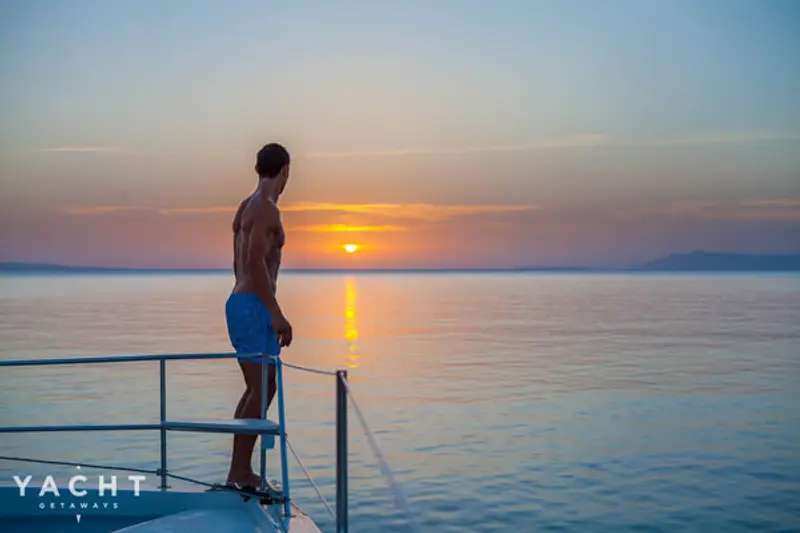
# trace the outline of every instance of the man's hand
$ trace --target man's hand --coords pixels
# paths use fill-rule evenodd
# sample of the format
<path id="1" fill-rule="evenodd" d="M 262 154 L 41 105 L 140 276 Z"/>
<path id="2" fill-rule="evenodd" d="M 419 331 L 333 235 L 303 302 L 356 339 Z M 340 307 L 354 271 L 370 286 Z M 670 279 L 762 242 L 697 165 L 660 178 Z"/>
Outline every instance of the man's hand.
<path id="1" fill-rule="evenodd" d="M 290 345 L 292 340 L 292 326 L 282 313 L 277 313 L 273 321 L 273 328 L 280 346 L 285 347 Z"/>

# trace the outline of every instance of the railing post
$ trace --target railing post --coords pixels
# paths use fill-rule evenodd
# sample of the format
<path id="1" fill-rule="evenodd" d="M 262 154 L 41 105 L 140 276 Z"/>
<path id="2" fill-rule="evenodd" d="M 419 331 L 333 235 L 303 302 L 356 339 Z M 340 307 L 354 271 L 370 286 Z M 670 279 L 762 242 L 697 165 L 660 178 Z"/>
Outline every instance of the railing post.
<path id="1" fill-rule="evenodd" d="M 160 437 L 161 483 L 160 489 L 164 490 L 168 488 L 167 483 L 167 465 L 166 428 L 165 424 L 166 420 L 166 360 L 162 358 L 159 362 L 160 374 L 160 423 L 161 421 Z"/>
<path id="2" fill-rule="evenodd" d="M 268 388 L 269 384 L 268 382 L 269 360 L 263 357 L 261 358 L 262 374 L 262 382 L 261 393 L 262 391 L 260 418 L 266 420 L 267 408 Z M 259 436 L 260 452 L 260 485 L 259 489 L 263 492 L 266 488 L 267 483 L 266 476 L 266 448 L 263 435 Z"/>
<path id="3" fill-rule="evenodd" d="M 336 516 L 337 526 L 336 533 L 348 533 L 348 505 L 347 496 L 348 474 L 347 429 L 347 393 L 346 388 L 347 370 L 337 370 L 336 375 L 336 454 L 337 458 L 336 465 L 336 503 L 337 511 Z"/>
<path id="4" fill-rule="evenodd" d="M 274 359 L 276 370 L 276 383 L 278 399 L 279 421 L 280 434 L 281 472 L 282 479 L 281 483 L 284 499 L 284 514 L 287 521 L 291 519 L 291 505 L 288 468 L 286 422 L 285 413 L 284 390 L 284 386 L 282 370 L 282 362 L 278 356 Z"/>

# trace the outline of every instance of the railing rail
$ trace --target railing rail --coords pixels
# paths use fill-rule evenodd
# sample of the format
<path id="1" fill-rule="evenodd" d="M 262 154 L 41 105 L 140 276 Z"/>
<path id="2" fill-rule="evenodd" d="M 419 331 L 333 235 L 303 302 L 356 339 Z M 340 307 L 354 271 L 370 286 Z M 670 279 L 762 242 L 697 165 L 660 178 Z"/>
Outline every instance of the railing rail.
<path id="1" fill-rule="evenodd" d="M 284 513 L 288 520 L 291 515 L 291 504 L 288 471 L 285 405 L 283 390 L 282 362 L 280 357 L 261 354 L 227 353 L 170 354 L 136 355 L 0 361 L 0 367 L 18 367 L 116 363 L 148 362 L 159 361 L 160 424 L 78 425 L 10 427 L 0 427 L 0 433 L 9 433 L 51 431 L 71 431 L 160 430 L 160 490 L 166 490 L 168 477 L 180 477 L 169 474 L 167 459 L 167 434 L 168 430 L 166 392 L 166 365 L 167 361 L 228 359 L 239 358 L 260 358 L 262 362 L 262 392 L 260 418 L 266 420 L 268 389 L 268 370 L 270 365 L 275 365 L 278 402 L 279 434 L 280 442 L 282 490 L 284 497 Z M 347 406 L 346 371 L 329 372 L 286 364 L 292 368 L 336 376 L 336 428 L 337 450 L 336 476 L 337 496 L 337 533 L 346 533 L 348 520 L 347 510 Z M 263 433 L 261 437 L 260 457 L 261 490 L 266 489 L 266 444 Z"/>
<path id="2" fill-rule="evenodd" d="M 0 361 L 0 367 L 46 366 L 55 365 L 90 364 L 131 362 L 185 360 L 231 359 L 239 357 L 260 357 L 274 360 L 275 356 L 265 356 L 257 353 L 249 354 L 239 354 L 227 352 L 217 353 L 174 354 L 132 355 L 97 357 L 83 357 L 67 358 L 22 360 Z"/>

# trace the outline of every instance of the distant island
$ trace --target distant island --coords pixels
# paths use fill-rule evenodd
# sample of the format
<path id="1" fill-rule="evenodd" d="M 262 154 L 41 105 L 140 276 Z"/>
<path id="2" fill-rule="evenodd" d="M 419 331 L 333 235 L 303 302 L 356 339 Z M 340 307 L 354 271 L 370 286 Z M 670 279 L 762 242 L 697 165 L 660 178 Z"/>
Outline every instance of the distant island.
<path id="1" fill-rule="evenodd" d="M 364 271 L 373 272 L 561 272 L 587 273 L 592 272 L 781 272 L 800 271 L 800 255 L 770 255 L 723 253 L 718 252 L 696 251 L 690 253 L 669 255 L 661 258 L 628 268 L 598 268 L 574 266 L 556 266 L 552 267 L 528 266 L 505 268 L 427 268 L 399 269 L 368 269 Z M 15 273 L 169 273 L 202 272 L 212 273 L 231 272 L 230 268 L 137 268 L 78 266 L 42 263 L 10 262 L 0 262 L 0 272 Z M 338 269 L 285 269 L 286 272 L 322 273 L 327 272 L 353 272 L 358 270 Z"/>
<path id="2" fill-rule="evenodd" d="M 150 273 L 213 272 L 224 272 L 231 269 L 195 268 L 136 268 L 114 267 L 80 266 L 43 263 L 11 262 L 0 262 L 0 272 L 25 273 Z"/>

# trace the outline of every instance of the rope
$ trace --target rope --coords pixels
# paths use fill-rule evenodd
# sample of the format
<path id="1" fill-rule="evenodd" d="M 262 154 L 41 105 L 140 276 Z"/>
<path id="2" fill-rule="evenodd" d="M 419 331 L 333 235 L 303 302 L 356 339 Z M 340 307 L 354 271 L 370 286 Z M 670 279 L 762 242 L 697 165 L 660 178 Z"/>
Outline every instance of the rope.
<path id="1" fill-rule="evenodd" d="M 337 372 L 332 371 L 297 365 L 285 362 L 277 356 L 272 355 L 254 354 L 242 354 L 238 357 L 251 357 L 255 360 L 261 359 L 275 361 L 280 359 L 281 365 L 302 371 L 324 375 L 335 376 Z"/>
<path id="2" fill-rule="evenodd" d="M 332 510 L 327 501 L 322 494 L 319 488 L 313 479 L 310 473 L 301 460 L 288 439 L 287 435 L 286 442 L 293 455 L 300 466 L 305 473 L 306 477 L 313 487 L 317 494 L 319 498 L 327 510 L 333 520 L 337 520 L 335 514 Z"/>
<path id="3" fill-rule="evenodd" d="M 420 532 L 421 528 L 416 515 L 412 510 L 410 505 L 400 485 L 395 478 L 387 460 L 381 451 L 376 439 L 355 399 L 346 379 L 340 378 L 344 385 L 363 430 L 368 443 L 381 471 L 394 494 L 394 502 L 396 507 L 405 514 L 410 524 L 413 531 Z"/>
<path id="4" fill-rule="evenodd" d="M 319 369 L 318 369 L 296 365 L 285 362 L 282 361 L 282 364 L 287 367 L 288 367 L 302 371 L 324 375 L 335 376 L 337 372 Z"/>
<path id="5" fill-rule="evenodd" d="M 114 470 L 157 475 L 161 474 L 160 470 L 155 471 L 128 467 L 120 467 L 104 465 L 100 465 L 85 463 L 81 463 L 62 461 L 57 461 L 38 459 L 16 457 L 0 456 L 0 460 L 4 460 L 13 461 L 54 465 L 93 468 L 104 470 Z"/>

